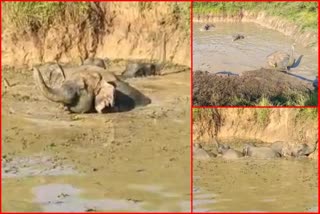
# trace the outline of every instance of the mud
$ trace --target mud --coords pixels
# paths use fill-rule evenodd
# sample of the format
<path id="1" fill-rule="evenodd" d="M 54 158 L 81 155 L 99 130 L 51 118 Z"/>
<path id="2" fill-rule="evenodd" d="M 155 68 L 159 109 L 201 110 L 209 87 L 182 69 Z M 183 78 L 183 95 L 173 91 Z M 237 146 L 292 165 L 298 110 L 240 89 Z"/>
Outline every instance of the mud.
<path id="1" fill-rule="evenodd" d="M 250 103 L 257 103 L 263 98 L 267 98 L 273 103 L 280 105 L 292 100 L 297 101 L 302 97 L 308 97 L 314 89 L 311 83 L 305 82 L 289 75 L 278 71 L 263 69 L 244 72 L 241 76 L 233 75 L 218 75 L 207 72 L 196 71 L 194 74 L 193 85 L 193 104 L 197 106 L 206 106 L 245 105 L 253 105 Z"/>
<path id="2" fill-rule="evenodd" d="M 32 163 L 26 162 L 26 169 L 32 168 L 32 173 L 20 173 L 19 177 L 5 176 L 2 181 L 3 211 L 69 211 L 73 210 L 82 211 L 86 209 L 134 211 L 190 211 L 190 145 L 189 126 L 190 88 L 189 71 L 159 76 L 128 80 L 129 84 L 133 86 L 152 99 L 152 103 L 145 107 L 139 107 L 127 112 L 106 114 L 90 114 L 80 115 L 67 113 L 61 109 L 60 105 L 46 100 L 37 89 L 33 81 L 31 72 L 25 69 L 17 70 L 3 69 L 3 75 L 13 86 L 6 89 L 3 94 L 2 103 L 3 159 L 10 159 L 4 163 L 7 168 L 18 167 L 18 171 L 23 171 L 23 166 L 19 167 L 24 160 L 31 160 Z M 64 188 L 69 189 L 70 201 L 67 196 L 62 202 L 50 204 L 51 198 L 44 201 L 39 201 L 39 194 L 44 191 L 50 193 L 54 199 L 57 193 L 52 190 Z M 124 70 L 124 63 L 113 62 L 109 70 L 119 74 Z M 160 188 L 153 191 L 139 187 L 155 186 Z M 72 173 L 66 173 L 72 168 Z M 168 178 L 168 174 L 175 175 Z M 56 165 L 56 171 L 52 170 Z"/>
<path id="3" fill-rule="evenodd" d="M 315 210 L 317 206 L 318 196 L 317 198 L 318 182 L 318 165 L 316 160 L 304 159 L 286 159 L 262 160 L 251 158 L 243 158 L 236 160 L 224 160 L 220 158 L 214 158 L 208 161 L 194 161 L 194 187 L 193 191 L 194 195 L 194 211 L 199 212 L 223 212 L 227 211 L 240 212 L 269 212 L 273 211 L 290 212 L 303 212 Z M 232 143 L 232 147 L 240 150 L 243 143 Z M 215 150 L 214 145 L 212 144 L 205 147 L 208 151 Z"/>
<path id="4" fill-rule="evenodd" d="M 317 53 L 311 47 L 305 47 L 300 44 L 300 40 L 294 40 L 292 37 L 286 36 L 277 31 L 269 29 L 253 23 L 236 23 L 216 22 L 214 30 L 209 32 L 204 32 L 199 30 L 204 23 L 194 23 L 194 40 L 193 44 L 194 66 L 194 70 L 202 70 L 215 73 L 224 71 L 236 74 L 240 74 L 245 71 L 252 70 L 256 70 L 267 66 L 266 59 L 267 56 L 275 51 L 281 50 L 291 54 L 291 45 L 295 42 L 296 44 L 294 56 L 298 62 L 290 69 L 290 73 L 292 76 L 303 80 L 309 82 L 314 80 L 318 70 L 318 64 Z M 232 42 L 232 35 L 237 33 L 242 34 L 246 37 L 238 41 Z"/>

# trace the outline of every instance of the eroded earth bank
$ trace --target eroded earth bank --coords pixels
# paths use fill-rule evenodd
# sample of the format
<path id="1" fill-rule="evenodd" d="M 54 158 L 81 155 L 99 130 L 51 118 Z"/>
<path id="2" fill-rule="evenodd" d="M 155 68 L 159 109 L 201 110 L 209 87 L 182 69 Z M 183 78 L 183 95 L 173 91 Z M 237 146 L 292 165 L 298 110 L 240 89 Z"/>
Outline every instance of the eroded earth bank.
<path id="1" fill-rule="evenodd" d="M 186 20 L 184 13 L 189 11 L 189 4 L 145 3 L 100 3 L 88 6 L 83 19 L 73 17 L 74 22 L 66 22 L 73 15 L 72 10 L 62 7 L 68 15 L 52 19 L 51 28 L 41 22 L 27 25 L 31 28 L 21 33 L 8 27 L 3 30 L 2 103 L 2 187 L 3 211 L 165 211 L 190 211 L 190 140 L 189 136 L 190 94 L 190 49 L 188 32 L 184 25 Z M 112 72 L 118 76 L 124 71 L 128 59 L 153 60 L 160 60 L 162 55 L 171 66 L 162 68 L 162 75 L 142 78 L 135 78 L 124 80 L 151 100 L 151 104 L 135 108 L 129 111 L 103 114 L 92 113 L 88 114 L 71 114 L 63 110 L 60 105 L 45 99 L 35 84 L 30 67 L 52 61 L 76 66 L 78 58 L 96 57 L 109 58 L 105 73 Z M 165 31 L 167 35 L 165 54 L 159 46 L 163 43 L 160 31 Z M 40 27 L 35 30 L 34 25 Z"/>

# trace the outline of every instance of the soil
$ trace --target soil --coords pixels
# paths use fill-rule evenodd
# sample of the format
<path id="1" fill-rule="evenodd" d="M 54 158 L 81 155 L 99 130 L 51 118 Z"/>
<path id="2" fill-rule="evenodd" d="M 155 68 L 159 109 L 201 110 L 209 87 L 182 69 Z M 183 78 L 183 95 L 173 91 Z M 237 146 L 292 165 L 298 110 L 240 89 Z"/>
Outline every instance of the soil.
<path id="1" fill-rule="evenodd" d="M 27 69 L 14 70 L 8 69 L 3 69 L 3 76 L 12 87 L 3 88 L 2 103 L 2 127 L 3 139 L 2 143 L 3 175 L 3 211 L 39 211 L 48 209 L 34 200 L 35 193 L 31 191 L 39 185 L 62 184 L 67 184 L 82 190 L 81 200 L 93 199 L 98 200 L 122 200 L 129 199 L 142 201 L 146 204 L 139 206 L 139 211 L 173 211 L 190 210 L 190 181 L 190 138 L 189 133 L 190 99 L 190 70 L 178 73 L 172 73 L 165 71 L 166 75 L 143 78 L 128 79 L 129 84 L 141 91 L 153 101 L 150 105 L 138 108 L 128 112 L 107 114 L 70 114 L 64 111 L 60 105 L 46 100 L 37 89 L 32 78 L 32 73 Z M 161 194 L 150 192 L 140 189 L 130 188 L 130 185 L 150 186 L 159 186 L 163 189 Z M 124 69 L 123 63 L 112 63 L 110 70 L 119 75 Z M 136 210 L 134 202 L 132 206 L 115 206 L 115 210 L 125 211 Z M 59 210 L 66 205 L 62 203 L 52 210 Z M 71 210 L 80 203 L 71 203 Z M 108 206 L 99 206 L 99 209 L 108 210 Z M 168 194 L 175 194 L 171 198 Z"/>
<path id="2" fill-rule="evenodd" d="M 45 26 L 37 32 L 21 31 L 11 27 L 14 25 L 3 26 L 2 41 L 2 65 L 14 66 L 16 68 L 33 65 L 56 60 L 67 63 L 78 60 L 78 58 L 97 57 L 103 58 L 107 57 L 111 59 L 136 59 L 161 60 L 163 56 L 163 41 L 166 45 L 165 58 L 168 62 L 183 65 L 190 66 L 190 33 L 189 28 L 185 29 L 183 21 L 179 14 L 175 13 L 172 8 L 174 3 L 160 2 L 141 12 L 139 3 L 102 2 L 104 3 L 98 3 L 98 13 L 95 9 L 91 10 L 96 21 L 88 20 L 81 22 L 70 22 L 70 23 L 58 21 L 49 26 Z M 177 3 L 180 4 L 191 4 L 189 3 Z M 7 15 L 4 10 L 4 17 Z M 163 39 L 164 34 L 167 36 Z"/>
<path id="3" fill-rule="evenodd" d="M 305 212 L 313 209 L 317 209 L 318 169 L 317 160 L 311 160 L 307 158 L 295 159 L 286 159 L 282 158 L 271 160 L 263 160 L 246 157 L 235 160 L 225 160 L 218 157 L 208 160 L 194 161 L 194 202 L 194 211 L 203 212 L 223 212 L 227 211 L 240 212 L 267 212 L 278 211 L 289 212 L 298 211 Z M 229 145 L 236 150 L 241 151 L 244 145 L 248 140 L 237 139 L 230 137 L 220 141 Z M 217 153 L 215 144 L 203 144 L 203 148 L 210 152 Z M 250 139 L 249 141 L 259 146 L 266 145 L 263 142 Z"/>
<path id="4" fill-rule="evenodd" d="M 193 104 L 197 106 L 216 106 L 239 105 L 238 100 L 243 100 L 249 104 L 257 102 L 262 98 L 266 98 L 274 103 L 278 100 L 282 101 L 298 99 L 299 96 L 306 96 L 311 93 L 314 89 L 311 83 L 302 81 L 282 72 L 279 72 L 262 68 L 259 70 L 243 72 L 242 76 L 224 74 L 222 75 L 209 73 L 209 72 L 196 71 L 194 74 L 193 83 Z"/>

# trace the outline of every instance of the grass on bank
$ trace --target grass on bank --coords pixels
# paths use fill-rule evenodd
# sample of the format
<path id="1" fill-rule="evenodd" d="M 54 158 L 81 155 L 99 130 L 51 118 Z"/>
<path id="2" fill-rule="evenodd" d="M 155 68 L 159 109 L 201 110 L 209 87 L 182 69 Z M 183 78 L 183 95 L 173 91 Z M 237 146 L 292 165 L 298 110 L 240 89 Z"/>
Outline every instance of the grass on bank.
<path id="1" fill-rule="evenodd" d="M 89 8 L 89 3 L 83 2 L 75 2 L 71 3 L 59 2 L 5 2 L 2 4 L 3 18 L 3 26 L 25 30 L 31 29 L 32 31 L 36 31 L 42 27 L 47 27 L 51 25 L 54 21 L 58 22 L 70 21 L 77 22 L 82 20 L 86 18 Z"/>
<path id="2" fill-rule="evenodd" d="M 274 16 L 279 16 L 291 21 L 300 26 L 302 30 L 317 30 L 318 22 L 318 7 L 317 2 L 195 2 L 193 5 L 194 14 L 212 14 L 216 13 L 219 14 L 223 13 L 232 15 L 237 14 L 242 10 L 251 11 L 264 11 L 268 14 Z"/>
<path id="3" fill-rule="evenodd" d="M 276 97 L 272 98 L 262 97 L 258 100 L 252 101 L 246 99 L 235 97 L 232 100 L 229 105 L 232 106 L 317 106 L 318 104 L 318 95 L 317 91 L 313 91 L 311 94 L 307 95 L 298 94 L 289 96 L 287 97 Z"/>
<path id="4" fill-rule="evenodd" d="M 55 23 L 80 23 L 90 17 L 94 3 L 84 2 L 4 2 L 2 5 L 3 17 L 2 22 L 4 27 L 8 27 L 23 30 L 29 30 L 36 31 L 41 28 L 46 28 Z M 169 14 L 176 22 L 180 23 L 180 27 L 187 31 L 190 29 L 190 3 L 180 2 L 167 2 L 170 10 Z M 159 3 L 155 2 L 138 2 L 134 3 L 123 2 L 115 4 L 130 4 L 130 7 L 135 8 L 142 14 L 148 13 L 149 10 L 157 7 Z M 104 2 L 100 4 L 114 4 L 111 2 Z"/>

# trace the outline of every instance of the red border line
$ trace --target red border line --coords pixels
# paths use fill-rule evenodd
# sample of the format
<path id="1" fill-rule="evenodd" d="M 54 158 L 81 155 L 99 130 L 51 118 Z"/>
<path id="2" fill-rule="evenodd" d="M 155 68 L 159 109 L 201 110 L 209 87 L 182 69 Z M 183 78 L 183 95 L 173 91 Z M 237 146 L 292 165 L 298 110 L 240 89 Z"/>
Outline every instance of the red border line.
<path id="1" fill-rule="evenodd" d="M 190 18 L 190 52 L 191 60 L 190 79 L 190 139 L 191 145 L 190 152 L 191 152 L 190 156 L 191 162 L 190 166 L 191 172 L 191 213 L 193 213 L 193 107 L 192 109 L 193 104 L 192 95 L 193 89 L 192 85 L 193 81 L 193 2 L 191 2 L 190 5 L 191 9 Z"/>

